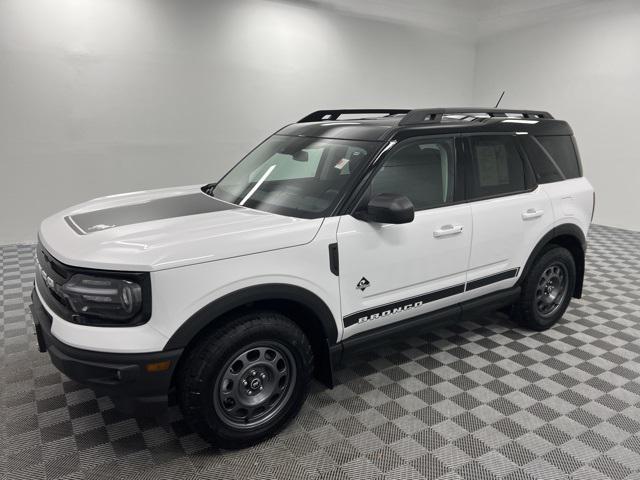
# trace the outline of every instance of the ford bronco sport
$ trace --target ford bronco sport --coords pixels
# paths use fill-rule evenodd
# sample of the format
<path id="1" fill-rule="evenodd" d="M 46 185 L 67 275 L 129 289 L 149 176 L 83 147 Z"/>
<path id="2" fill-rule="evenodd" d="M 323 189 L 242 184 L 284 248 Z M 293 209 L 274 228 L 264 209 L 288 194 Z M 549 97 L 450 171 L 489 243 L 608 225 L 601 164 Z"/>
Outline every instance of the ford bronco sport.
<path id="1" fill-rule="evenodd" d="M 188 423 L 211 443 L 230 449 L 250 445 L 274 433 L 299 411 L 313 373 L 331 388 L 334 368 L 345 351 L 415 328 L 476 318 L 488 310 L 508 308 L 511 318 L 536 331 L 549 328 L 563 315 L 571 297 L 581 297 L 587 232 L 593 212 L 594 193 L 584 176 L 570 125 L 541 111 L 462 108 L 404 110 L 321 110 L 283 128 L 262 143 L 215 184 L 164 189 L 103 197 L 68 209 L 43 220 L 39 230 L 32 312 L 40 348 L 65 375 L 110 396 L 120 409 L 154 414 L 167 406 L 169 391 L 174 393 Z"/>

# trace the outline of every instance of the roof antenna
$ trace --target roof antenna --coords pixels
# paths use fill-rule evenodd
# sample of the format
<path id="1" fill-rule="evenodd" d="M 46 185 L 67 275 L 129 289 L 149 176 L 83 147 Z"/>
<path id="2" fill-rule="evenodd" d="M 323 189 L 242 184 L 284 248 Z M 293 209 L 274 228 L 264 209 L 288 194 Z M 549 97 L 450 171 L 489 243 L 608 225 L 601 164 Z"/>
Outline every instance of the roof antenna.
<path id="1" fill-rule="evenodd" d="M 505 91 L 503 91 L 498 100 L 494 108 L 498 108 L 498 106 L 500 103 L 505 93 Z"/>

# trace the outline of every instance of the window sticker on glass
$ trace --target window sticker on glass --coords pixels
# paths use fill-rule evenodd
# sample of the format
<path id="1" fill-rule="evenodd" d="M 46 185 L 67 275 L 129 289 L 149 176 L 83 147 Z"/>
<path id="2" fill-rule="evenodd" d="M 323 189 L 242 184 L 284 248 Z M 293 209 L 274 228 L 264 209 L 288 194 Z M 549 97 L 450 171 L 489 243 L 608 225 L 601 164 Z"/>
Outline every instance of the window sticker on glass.
<path id="1" fill-rule="evenodd" d="M 342 158 L 335 164 L 334 168 L 341 170 L 346 166 L 348 165 L 349 161 L 350 160 L 346 158 Z"/>
<path id="2" fill-rule="evenodd" d="M 480 185 L 485 186 L 491 186 L 504 185 L 509 183 L 509 177 L 507 157 L 504 145 L 496 144 L 490 145 L 477 145 L 476 152 L 478 164 L 478 174 Z"/>

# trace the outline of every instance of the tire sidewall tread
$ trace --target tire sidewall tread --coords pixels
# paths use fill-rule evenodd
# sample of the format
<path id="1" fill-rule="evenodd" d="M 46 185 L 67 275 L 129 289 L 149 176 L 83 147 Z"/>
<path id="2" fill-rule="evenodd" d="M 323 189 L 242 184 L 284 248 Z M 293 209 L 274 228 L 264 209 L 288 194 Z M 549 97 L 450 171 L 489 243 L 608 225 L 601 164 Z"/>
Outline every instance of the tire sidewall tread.
<path id="1" fill-rule="evenodd" d="M 520 300 L 515 306 L 514 311 L 516 321 L 522 325 L 533 330 L 542 331 L 547 329 L 554 325 L 563 315 L 571 300 L 576 281 L 576 266 L 572 255 L 566 248 L 553 244 L 548 244 L 540 253 L 527 275 L 522 284 L 522 292 Z M 554 261 L 562 262 L 567 269 L 568 275 L 568 280 L 567 292 L 562 303 L 556 311 L 549 317 L 544 317 L 540 316 L 534 307 L 534 302 L 537 284 L 539 278 L 543 271 Z"/>
<path id="2" fill-rule="evenodd" d="M 190 351 L 178 373 L 178 400 L 186 421 L 198 434 L 215 446 L 227 449 L 243 448 L 255 444 L 279 431 L 297 414 L 305 400 L 313 372 L 313 353 L 308 340 L 300 328 L 286 316 L 274 311 L 259 310 L 244 313 L 236 316 L 218 328 L 210 332 Z M 290 387 L 294 389 L 283 410 L 269 422 L 249 430 L 236 430 L 222 422 L 218 417 L 213 406 L 213 392 L 217 375 L 231 355 L 244 345 L 257 341 L 270 339 L 276 340 L 286 345 L 290 350 L 296 364 L 296 383 Z"/>

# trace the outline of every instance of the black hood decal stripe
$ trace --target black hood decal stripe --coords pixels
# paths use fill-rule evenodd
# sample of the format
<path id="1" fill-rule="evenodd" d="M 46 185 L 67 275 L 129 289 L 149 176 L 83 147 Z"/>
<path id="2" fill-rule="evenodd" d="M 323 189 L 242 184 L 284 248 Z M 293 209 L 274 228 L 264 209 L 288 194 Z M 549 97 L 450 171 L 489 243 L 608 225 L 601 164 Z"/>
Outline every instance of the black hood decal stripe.
<path id="1" fill-rule="evenodd" d="M 77 234 L 84 235 L 112 228 L 151 221 L 240 208 L 236 205 L 223 202 L 201 192 L 161 198 L 142 203 L 115 207 L 68 216 L 64 219 Z"/>

